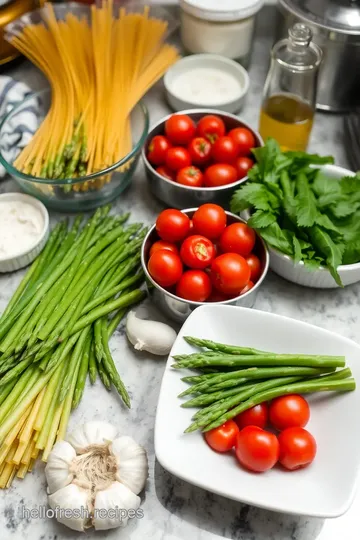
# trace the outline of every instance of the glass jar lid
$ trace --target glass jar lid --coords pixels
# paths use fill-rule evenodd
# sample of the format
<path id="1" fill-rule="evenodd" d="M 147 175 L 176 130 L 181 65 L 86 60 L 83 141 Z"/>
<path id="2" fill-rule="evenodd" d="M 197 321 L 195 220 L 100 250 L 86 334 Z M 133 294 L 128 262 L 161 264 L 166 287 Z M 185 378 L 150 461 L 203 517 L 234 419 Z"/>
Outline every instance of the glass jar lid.
<path id="1" fill-rule="evenodd" d="M 200 19 L 217 22 L 228 22 L 235 21 L 247 18 L 257 13 L 261 8 L 263 6 L 264 0 L 242 0 L 240 3 L 239 0 L 180 0 L 180 5 L 183 10 L 191 15 Z"/>
<path id="2" fill-rule="evenodd" d="M 297 17 L 322 27 L 326 29 L 353 35 L 360 34 L 360 4 L 359 0 L 279 0 L 281 5 Z"/>

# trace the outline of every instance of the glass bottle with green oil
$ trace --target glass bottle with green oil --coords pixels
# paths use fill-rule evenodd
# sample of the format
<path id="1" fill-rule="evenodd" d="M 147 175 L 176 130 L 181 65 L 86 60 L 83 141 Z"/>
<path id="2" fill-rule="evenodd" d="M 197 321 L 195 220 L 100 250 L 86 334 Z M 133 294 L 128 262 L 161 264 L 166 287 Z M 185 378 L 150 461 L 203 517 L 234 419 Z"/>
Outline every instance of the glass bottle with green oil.
<path id="1" fill-rule="evenodd" d="M 271 63 L 265 85 L 260 117 L 259 131 L 264 141 L 269 137 L 276 138 L 283 150 L 293 150 L 302 151 L 306 150 L 312 127 L 316 105 L 316 93 L 318 72 L 322 57 L 321 49 L 312 40 L 312 31 L 302 23 L 296 23 L 289 31 L 288 38 L 277 42 L 271 51 Z"/>

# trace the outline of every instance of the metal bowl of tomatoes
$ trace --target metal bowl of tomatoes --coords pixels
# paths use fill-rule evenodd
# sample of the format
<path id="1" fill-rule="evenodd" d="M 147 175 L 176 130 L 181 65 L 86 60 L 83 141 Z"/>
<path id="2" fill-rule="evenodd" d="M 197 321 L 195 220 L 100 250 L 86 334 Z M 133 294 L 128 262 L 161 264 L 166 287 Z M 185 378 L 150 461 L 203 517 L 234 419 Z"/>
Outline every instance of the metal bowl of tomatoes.
<path id="1" fill-rule="evenodd" d="M 258 291 L 267 274 L 269 266 L 269 253 L 266 245 L 260 236 L 252 230 L 250 235 L 245 221 L 236 215 L 224 210 L 219 206 L 211 203 L 207 203 L 197 208 L 192 208 L 183 210 L 167 209 L 160 213 L 156 222 L 151 228 L 143 241 L 141 253 L 141 262 L 146 278 L 147 289 L 155 305 L 167 316 L 177 322 L 182 323 L 194 309 L 209 302 L 230 305 L 238 305 L 244 307 L 253 307 Z M 249 266 L 251 273 L 244 278 L 239 275 L 231 276 L 233 262 L 231 256 L 240 259 L 238 254 L 244 248 L 248 255 L 240 256 Z M 225 272 L 226 294 L 214 279 L 218 269 Z M 186 216 L 190 224 L 190 229 L 181 216 Z M 223 214 L 223 225 L 219 216 L 220 209 Z M 235 283 L 238 278 L 246 280 L 242 283 Z M 155 262 L 154 252 L 158 256 Z M 232 226 L 242 224 L 239 228 Z"/>
<path id="2" fill-rule="evenodd" d="M 231 197 L 241 183 L 247 181 L 247 172 L 255 162 L 250 149 L 264 145 L 260 135 L 245 122 L 235 115 L 212 109 L 191 109 L 168 115 L 151 128 L 142 151 L 142 156 L 151 192 L 155 197 L 171 207 L 179 209 L 187 207 L 199 206 L 204 203 L 216 203 L 228 208 Z"/>

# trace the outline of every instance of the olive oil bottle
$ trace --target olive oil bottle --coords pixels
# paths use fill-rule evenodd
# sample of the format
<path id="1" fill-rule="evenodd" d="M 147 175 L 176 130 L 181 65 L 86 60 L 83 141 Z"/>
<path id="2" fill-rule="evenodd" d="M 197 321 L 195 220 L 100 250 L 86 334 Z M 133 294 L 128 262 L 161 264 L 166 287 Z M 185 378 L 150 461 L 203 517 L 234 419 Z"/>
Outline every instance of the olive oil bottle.
<path id="1" fill-rule="evenodd" d="M 270 69 L 265 83 L 263 101 L 261 109 L 259 130 L 262 137 L 265 141 L 268 137 L 276 138 L 283 150 L 306 151 L 312 127 L 316 104 L 316 98 L 317 76 L 322 56 L 321 50 L 312 40 L 312 34 L 310 28 L 298 22 L 290 29 L 288 38 L 280 41 L 272 48 Z"/>

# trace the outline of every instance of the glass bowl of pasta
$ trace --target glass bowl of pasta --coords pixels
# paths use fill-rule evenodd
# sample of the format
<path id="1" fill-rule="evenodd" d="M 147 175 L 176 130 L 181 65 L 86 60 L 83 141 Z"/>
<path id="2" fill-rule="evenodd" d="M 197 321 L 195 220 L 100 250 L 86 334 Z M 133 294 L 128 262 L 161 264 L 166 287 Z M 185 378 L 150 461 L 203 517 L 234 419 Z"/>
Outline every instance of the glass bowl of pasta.
<path id="1" fill-rule="evenodd" d="M 103 0 L 91 6 L 69 2 L 60 4 L 46 3 L 44 7 L 23 16 L 6 27 L 5 38 L 38 68 L 45 75 L 50 88 L 28 97 L 5 117 L 0 126 L 0 162 L 26 192 L 37 197 L 49 206 L 66 211 L 87 210 L 106 203 L 118 196 L 129 184 L 149 129 L 148 113 L 141 100 L 146 93 L 179 58 L 177 49 L 165 41 L 178 25 L 172 16 L 159 6 L 151 7 L 136 5 L 130 2 L 123 6 L 112 0 Z"/>
<path id="2" fill-rule="evenodd" d="M 41 155 L 41 148 L 35 149 L 35 154 L 27 161 L 28 171 L 20 169 L 18 159 L 29 146 L 38 128 L 43 124 L 51 105 L 51 93 L 50 88 L 30 95 L 18 105 L 5 117 L 0 125 L 0 162 L 5 169 L 20 186 L 23 191 L 41 200 L 46 206 L 62 211 L 72 211 L 89 210 L 110 202 L 122 193 L 129 185 L 140 156 L 141 149 L 146 139 L 149 128 L 149 117 L 147 109 L 143 103 L 139 102 L 133 109 L 129 117 L 129 127 L 131 134 L 127 143 L 129 149 L 122 158 L 97 171 L 88 174 L 82 169 L 80 154 L 66 159 L 62 157 L 63 163 L 55 160 L 47 165 L 47 171 L 39 169 L 39 164 L 35 160 L 37 155 Z M 53 131 L 48 131 L 47 138 L 51 140 Z M 60 174 L 54 168 L 64 169 Z M 35 168 L 36 174 L 30 172 Z M 40 140 L 39 146 L 45 142 Z"/>

